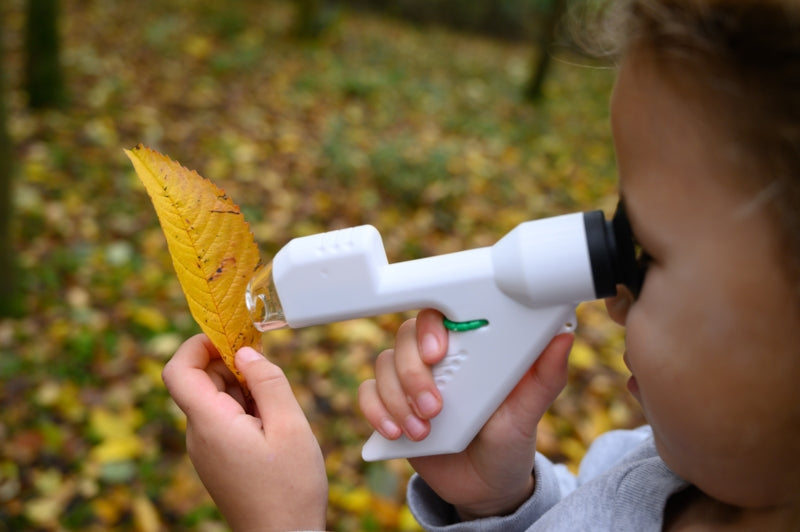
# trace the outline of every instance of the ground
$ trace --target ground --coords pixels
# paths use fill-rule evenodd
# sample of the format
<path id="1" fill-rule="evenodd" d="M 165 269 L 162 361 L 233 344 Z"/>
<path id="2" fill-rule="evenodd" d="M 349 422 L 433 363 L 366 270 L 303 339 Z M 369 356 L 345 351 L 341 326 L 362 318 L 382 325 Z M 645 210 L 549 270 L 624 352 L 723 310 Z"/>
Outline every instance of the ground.
<path id="1" fill-rule="evenodd" d="M 181 1 L 62 2 L 63 65 L 71 102 L 63 111 L 27 112 L 22 87 L 23 0 L 10 0 L 1 7 L 15 171 L 15 232 L 26 316 L 0 321 L 0 524 L 2 530 L 226 530 L 185 456 L 182 415 L 171 402 L 160 380 L 160 370 L 182 340 L 197 331 L 179 288 L 156 216 L 122 149 L 143 142 L 213 180 L 241 205 L 266 258 L 294 236 L 365 223 L 379 227 L 391 262 L 492 244 L 520 221 L 577 210 L 613 209 L 618 193 L 606 110 L 614 70 L 558 49 L 543 103 L 533 106 L 522 100 L 531 48 L 342 10 L 320 41 L 299 43 L 290 36 L 292 4 L 249 0 L 224 9 L 219 2 L 197 1 L 188 10 Z M 324 449 L 332 486 L 328 527 L 334 530 L 414 529 L 402 495 L 410 470 L 404 461 L 363 464 L 359 449 L 371 431 L 357 410 L 356 386 L 371 374 L 371 361 L 391 340 L 404 315 L 266 334 L 264 351 L 285 369 Z M 591 439 L 609 428 L 635 426 L 643 420 L 624 388 L 623 333 L 607 319 L 599 302 L 581 306 L 568 387 L 541 424 L 539 442 L 541 452 L 574 468 Z"/>

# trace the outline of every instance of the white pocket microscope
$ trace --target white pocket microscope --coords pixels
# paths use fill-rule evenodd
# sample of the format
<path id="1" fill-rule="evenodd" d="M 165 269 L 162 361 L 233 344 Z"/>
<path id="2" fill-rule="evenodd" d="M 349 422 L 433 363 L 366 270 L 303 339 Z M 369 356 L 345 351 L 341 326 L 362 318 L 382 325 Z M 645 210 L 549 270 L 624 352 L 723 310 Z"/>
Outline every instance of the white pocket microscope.
<path id="1" fill-rule="evenodd" d="M 612 220 L 607 221 L 601 211 L 568 214 L 521 223 L 492 246 L 392 264 L 388 263 L 379 231 L 367 225 L 296 238 L 285 245 L 248 285 L 246 303 L 257 328 L 264 331 L 285 327 L 297 328 L 425 308 L 438 309 L 444 316 L 449 335 L 448 354 L 432 368 L 435 381 L 443 399 L 442 411 L 431 420 L 430 435 L 418 442 L 402 437 L 391 441 L 374 432 L 365 444 L 361 454 L 366 461 L 455 453 L 465 448 L 555 335 L 576 328 L 575 309 L 579 303 L 615 295 L 617 284 L 636 285 L 638 275 L 633 241 L 622 201 Z"/>

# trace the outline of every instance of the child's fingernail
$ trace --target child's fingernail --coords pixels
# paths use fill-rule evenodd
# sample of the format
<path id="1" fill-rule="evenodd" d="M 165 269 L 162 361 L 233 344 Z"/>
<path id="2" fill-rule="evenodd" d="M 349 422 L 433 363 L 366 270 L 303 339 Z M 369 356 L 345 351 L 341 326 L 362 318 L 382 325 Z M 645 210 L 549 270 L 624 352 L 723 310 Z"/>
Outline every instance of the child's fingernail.
<path id="1" fill-rule="evenodd" d="M 424 422 L 413 415 L 406 416 L 404 423 L 404 429 L 408 436 L 413 440 L 419 440 L 423 438 L 426 433 L 427 428 Z"/>
<path id="2" fill-rule="evenodd" d="M 243 347 L 236 353 L 235 357 L 235 361 L 237 365 L 245 364 L 262 358 L 262 355 L 254 349 L 250 347 Z"/>
<path id="3" fill-rule="evenodd" d="M 423 391 L 416 397 L 416 405 L 419 412 L 422 416 L 428 418 L 433 416 L 437 413 L 439 406 L 437 399 L 433 394 L 427 391 Z"/>
<path id="4" fill-rule="evenodd" d="M 395 423 L 389 418 L 385 418 L 381 423 L 381 431 L 386 438 L 391 439 L 395 439 L 401 435 L 402 429 Z"/>
<path id="5" fill-rule="evenodd" d="M 440 345 L 439 347 L 439 342 L 436 336 L 432 334 L 427 334 L 423 336 L 421 343 L 421 347 L 423 355 L 429 356 L 433 356 L 439 353 Z"/>

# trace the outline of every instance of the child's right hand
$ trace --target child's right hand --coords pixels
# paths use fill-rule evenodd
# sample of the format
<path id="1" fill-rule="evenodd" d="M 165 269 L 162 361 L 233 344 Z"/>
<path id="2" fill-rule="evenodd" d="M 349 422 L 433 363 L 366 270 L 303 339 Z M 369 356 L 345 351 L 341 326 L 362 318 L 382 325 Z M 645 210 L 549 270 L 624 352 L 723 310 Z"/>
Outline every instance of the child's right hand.
<path id="1" fill-rule="evenodd" d="M 223 363 L 217 350 L 205 335 L 197 335 L 184 342 L 164 368 L 163 379 L 172 397 L 187 417 L 187 450 L 201 480 L 234 531 L 265 530 L 319 530 L 325 527 L 328 486 L 323 456 L 316 439 L 283 371 L 251 348 L 240 349 L 236 355 L 236 366 L 245 378 L 252 394 L 253 406 L 249 408 L 240 384 Z"/>
<path id="2" fill-rule="evenodd" d="M 572 344 L 572 334 L 562 334 L 555 337 L 466 449 L 460 453 L 410 459 L 410 463 L 440 497 L 455 506 L 462 520 L 511 513 L 533 493 L 534 485 L 533 469 L 537 423 L 567 382 L 567 357 Z M 376 363 L 376 378 L 363 382 L 359 390 L 359 403 L 368 422 L 387 439 L 397 439 L 402 433 L 413 440 L 425 439 L 430 429 L 430 421 L 442 408 L 441 396 L 433 380 L 431 367 L 447 354 L 447 332 L 442 323 L 442 314 L 432 310 L 422 310 L 416 319 L 405 322 L 398 331 L 394 348 L 381 352 Z M 491 354 L 501 359 L 503 353 Z"/>

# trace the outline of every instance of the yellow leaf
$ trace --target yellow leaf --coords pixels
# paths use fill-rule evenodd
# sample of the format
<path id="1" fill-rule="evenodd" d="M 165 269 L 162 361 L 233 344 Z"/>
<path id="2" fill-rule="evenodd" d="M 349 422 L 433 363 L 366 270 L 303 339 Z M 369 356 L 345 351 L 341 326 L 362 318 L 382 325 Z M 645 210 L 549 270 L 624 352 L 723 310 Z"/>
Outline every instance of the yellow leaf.
<path id="1" fill-rule="evenodd" d="M 132 407 L 124 410 L 112 410 L 108 408 L 99 406 L 92 408 L 89 418 L 89 425 L 91 432 L 101 439 L 110 439 L 119 437 L 125 434 L 134 433 L 144 420 L 141 410 Z"/>
<path id="2" fill-rule="evenodd" d="M 407 505 L 403 505 L 400 510 L 397 526 L 398 530 L 403 531 L 414 532 L 423 530 L 419 525 Z"/>
<path id="3" fill-rule="evenodd" d="M 91 410 L 89 417 L 89 426 L 92 433 L 100 440 L 90 451 L 90 459 L 101 464 L 130 460 L 140 456 L 144 449 L 144 444 L 136 431 L 143 421 L 142 411 L 134 408 L 120 411 L 115 411 L 102 407 L 96 407 Z"/>
<path id="4" fill-rule="evenodd" d="M 154 150 L 139 145 L 131 150 L 125 150 L 150 197 L 166 238 L 173 264 L 193 317 L 216 347 L 226 365 L 242 383 L 243 379 L 233 364 L 234 353 L 244 345 L 260 348 L 261 334 L 254 327 L 245 304 L 245 292 L 247 284 L 256 270 L 262 266 L 253 235 L 238 206 L 218 187 L 194 171 L 189 170 Z"/>
<path id="5" fill-rule="evenodd" d="M 141 305 L 134 305 L 131 312 L 131 318 L 132 322 L 154 332 L 160 332 L 166 329 L 169 324 L 167 319 L 162 312 L 155 308 Z"/>
<path id="6" fill-rule="evenodd" d="M 43 528 L 51 529 L 57 525 L 59 517 L 63 515 L 63 511 L 76 492 L 76 483 L 74 479 L 64 477 L 61 472 L 55 470 L 33 471 L 33 483 L 37 496 L 25 502 L 24 512 L 26 517 L 35 524 Z"/>
<path id="7" fill-rule="evenodd" d="M 91 460 L 100 464 L 106 464 L 131 460 L 141 455 L 144 449 L 141 439 L 136 434 L 125 434 L 121 436 L 107 439 L 93 447 L 90 453 Z"/>
<path id="8" fill-rule="evenodd" d="M 330 502 L 332 505 L 354 513 L 362 513 L 366 511 L 370 508 L 373 501 L 373 497 L 370 491 L 364 487 L 356 487 L 332 486 L 329 491 Z"/>
<path id="9" fill-rule="evenodd" d="M 25 514 L 27 518 L 35 524 L 45 526 L 51 526 L 56 524 L 59 516 L 64 512 L 65 501 L 58 498 L 38 497 L 27 501 L 25 508 Z"/>
<path id="10" fill-rule="evenodd" d="M 138 495 L 132 502 L 132 510 L 136 532 L 159 532 L 163 527 L 157 509 L 150 499 L 143 495 Z"/>
<path id="11" fill-rule="evenodd" d="M 585 342 L 580 339 L 575 339 L 569 358 L 569 364 L 578 369 L 586 370 L 596 366 L 597 363 L 595 351 Z"/>

